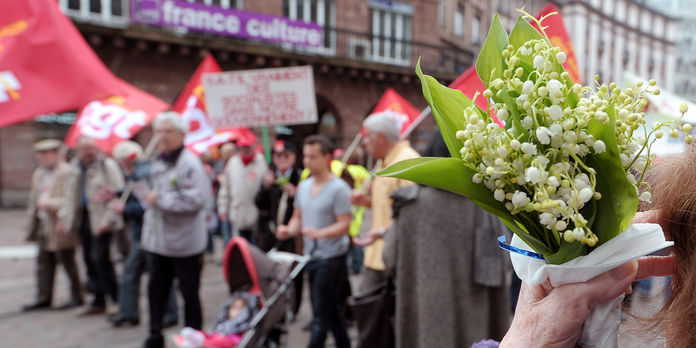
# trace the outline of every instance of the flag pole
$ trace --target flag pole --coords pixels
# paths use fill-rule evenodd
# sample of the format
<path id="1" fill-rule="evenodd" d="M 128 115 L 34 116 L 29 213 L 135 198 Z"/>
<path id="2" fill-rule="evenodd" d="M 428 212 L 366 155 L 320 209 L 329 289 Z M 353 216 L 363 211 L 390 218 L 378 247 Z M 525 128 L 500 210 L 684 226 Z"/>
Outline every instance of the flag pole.
<path id="1" fill-rule="evenodd" d="M 408 127 L 400 136 L 399 138 L 400 140 L 404 140 L 408 138 L 408 137 L 423 120 L 430 114 L 431 110 L 430 106 L 427 106 L 426 108 L 422 110 L 420 114 Z"/>
<path id="2" fill-rule="evenodd" d="M 362 138 L 362 132 L 359 131 L 354 138 L 350 145 L 345 152 L 341 159 L 341 162 L 345 164 L 350 158 L 350 157 L 359 144 L 359 143 Z"/>
<path id="3" fill-rule="evenodd" d="M 269 134 L 268 127 L 264 124 L 261 128 L 262 132 L 262 138 L 265 156 L 267 164 L 271 164 L 271 152 Z"/>
<path id="4" fill-rule="evenodd" d="M 149 159 L 151 159 L 150 158 L 154 152 L 155 147 L 159 139 L 159 135 L 158 134 L 154 134 L 152 138 L 150 140 L 144 152 L 144 158 Z M 132 190 L 130 186 L 125 186 L 120 198 L 120 200 L 124 203 L 125 203 L 131 194 Z"/>

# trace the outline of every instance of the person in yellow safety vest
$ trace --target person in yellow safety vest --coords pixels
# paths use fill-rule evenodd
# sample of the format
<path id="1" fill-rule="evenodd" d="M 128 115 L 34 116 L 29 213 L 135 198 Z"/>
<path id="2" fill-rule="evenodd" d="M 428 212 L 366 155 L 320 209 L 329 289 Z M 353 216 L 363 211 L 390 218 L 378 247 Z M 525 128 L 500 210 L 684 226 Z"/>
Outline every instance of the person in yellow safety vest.
<path id="1" fill-rule="evenodd" d="M 347 179 L 352 179 L 352 185 L 354 189 L 360 189 L 362 184 L 370 175 L 369 171 L 364 167 L 360 165 L 352 164 L 347 165 L 339 160 L 335 159 L 331 161 L 331 171 L 337 176 L 347 181 Z M 363 206 L 354 206 L 352 212 L 352 218 L 349 230 L 349 234 L 352 238 L 359 234 L 366 208 Z M 305 168 L 301 174 L 300 181 L 308 178 L 310 174 L 308 169 Z M 344 175 L 344 170 L 347 170 L 349 178 Z"/>

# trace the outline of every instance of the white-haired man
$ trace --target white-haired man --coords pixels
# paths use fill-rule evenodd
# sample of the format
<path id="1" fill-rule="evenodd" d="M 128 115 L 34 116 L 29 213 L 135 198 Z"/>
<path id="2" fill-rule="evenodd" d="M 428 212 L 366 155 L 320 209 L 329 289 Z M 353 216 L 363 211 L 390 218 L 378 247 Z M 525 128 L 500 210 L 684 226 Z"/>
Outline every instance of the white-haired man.
<path id="1" fill-rule="evenodd" d="M 202 255 L 208 242 L 205 204 L 211 199 L 212 186 L 200 160 L 184 147 L 184 138 L 188 129 L 186 122 L 176 112 L 166 112 L 157 116 L 153 123 L 159 156 L 152 164 L 149 175 L 151 190 L 143 195 L 143 200 L 148 206 L 145 213 L 141 247 L 150 254 L 150 277 L 148 287 L 148 292 L 150 315 L 150 335 L 145 343 L 144 347 L 164 347 L 164 340 L 161 331 L 170 291 L 174 278 L 178 278 L 179 288 L 185 303 L 185 326 L 200 330 L 202 325 L 202 314 L 199 293 L 200 278 L 202 267 Z"/>
<path id="2" fill-rule="evenodd" d="M 375 177 L 372 185 L 371 194 L 360 190 L 354 190 L 351 195 L 351 201 L 353 205 L 372 207 L 372 221 L 371 230 L 365 239 L 354 238 L 354 243 L 365 247 L 364 266 L 360 288 L 361 292 L 371 289 L 385 279 L 384 272 L 385 266 L 382 260 L 382 251 L 384 243 L 382 237 L 391 224 L 392 206 L 391 194 L 397 189 L 414 183 L 403 179 L 380 177 Z M 379 113 L 368 116 L 363 122 L 365 133 L 363 142 L 367 152 L 374 158 L 382 160 L 381 169 L 403 160 L 421 157 L 410 145 L 407 140 L 400 140 L 398 123 L 392 116 L 386 113 Z"/>
<path id="3" fill-rule="evenodd" d="M 139 198 L 147 189 L 146 178 L 149 173 L 150 163 L 145 160 L 142 147 L 133 141 L 127 140 L 116 145 L 112 151 L 112 156 L 119 164 L 125 176 L 126 186 L 132 192 L 125 201 L 118 199 L 111 202 L 109 209 L 123 216 L 125 228 L 130 235 L 130 250 L 123 266 L 123 271 L 119 283 L 119 312 L 109 317 L 109 321 L 116 327 L 124 325 L 138 325 L 140 321 L 139 299 L 140 295 L 140 280 L 147 267 L 146 255 L 141 246 L 141 234 L 143 223 L 144 210 Z M 172 290 L 170 294 L 167 311 L 164 317 L 163 327 L 173 326 L 177 323 L 178 315 L 178 309 L 176 299 L 176 293 Z"/>

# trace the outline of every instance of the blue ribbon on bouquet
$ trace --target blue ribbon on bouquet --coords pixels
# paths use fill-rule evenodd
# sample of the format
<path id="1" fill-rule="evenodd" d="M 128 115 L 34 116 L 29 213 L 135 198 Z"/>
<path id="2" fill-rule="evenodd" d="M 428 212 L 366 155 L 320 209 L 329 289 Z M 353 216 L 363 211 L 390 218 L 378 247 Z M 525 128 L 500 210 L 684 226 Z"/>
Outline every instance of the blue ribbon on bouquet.
<path id="1" fill-rule="evenodd" d="M 498 239 L 497 244 L 499 248 L 506 250 L 510 252 L 516 253 L 541 260 L 545 260 L 542 255 L 534 252 L 522 249 L 516 247 L 508 244 L 506 244 L 506 235 L 501 235 Z"/>

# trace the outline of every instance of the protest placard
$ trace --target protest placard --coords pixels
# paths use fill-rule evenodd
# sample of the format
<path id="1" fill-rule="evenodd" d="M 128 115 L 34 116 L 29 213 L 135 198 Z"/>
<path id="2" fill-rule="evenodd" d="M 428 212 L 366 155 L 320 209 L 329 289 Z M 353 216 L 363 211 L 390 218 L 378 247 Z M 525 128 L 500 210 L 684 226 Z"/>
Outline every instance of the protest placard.
<path id="1" fill-rule="evenodd" d="M 287 125 L 313 123 L 318 121 L 313 75 L 311 66 L 264 69 L 203 74 L 204 91 L 207 104 L 207 109 L 212 126 L 220 129 L 228 127 L 251 127 L 269 125 Z"/>

